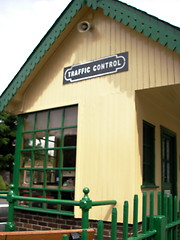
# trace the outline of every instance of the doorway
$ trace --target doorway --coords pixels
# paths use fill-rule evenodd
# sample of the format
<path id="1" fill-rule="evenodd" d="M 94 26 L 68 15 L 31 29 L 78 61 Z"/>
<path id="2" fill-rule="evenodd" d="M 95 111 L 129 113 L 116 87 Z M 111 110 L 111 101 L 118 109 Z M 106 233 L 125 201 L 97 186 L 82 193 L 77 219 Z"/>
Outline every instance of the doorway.
<path id="1" fill-rule="evenodd" d="M 173 196 L 177 194 L 177 162 L 176 155 L 177 157 L 176 150 L 176 134 L 173 132 L 163 127 L 161 127 L 161 162 L 162 166 L 161 170 L 162 176 L 162 192 L 168 195 L 172 194 Z"/>

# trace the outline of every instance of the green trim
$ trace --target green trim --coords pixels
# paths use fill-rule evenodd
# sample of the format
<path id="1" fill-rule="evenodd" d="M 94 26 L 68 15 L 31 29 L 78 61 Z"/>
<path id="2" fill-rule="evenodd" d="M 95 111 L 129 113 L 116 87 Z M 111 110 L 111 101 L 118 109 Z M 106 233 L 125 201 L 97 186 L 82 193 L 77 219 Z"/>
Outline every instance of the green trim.
<path id="1" fill-rule="evenodd" d="M 124 3 L 120 2 L 117 0 L 72 0 L 71 2 L 56 21 L 38 45 L 31 54 L 27 60 L 12 81 L 7 88 L 3 93 L 0 98 L 0 111 L 2 111 L 16 93 L 23 83 L 31 73 L 42 58 L 50 48 L 51 46 L 65 29 L 67 25 L 71 22 L 83 5 L 88 4 L 86 5 L 94 10 L 98 8 L 103 9 L 104 15 L 108 16 L 125 25 L 131 27 L 129 28 L 134 29 L 138 32 L 143 34 L 147 37 L 151 37 L 154 41 L 158 42 L 163 46 L 167 46 L 171 51 L 176 50 L 178 55 L 180 52 L 180 32 L 179 28 L 174 26 L 146 13 Z"/>
<path id="2" fill-rule="evenodd" d="M 150 189 L 155 188 L 159 188 L 159 186 L 153 185 L 141 185 L 141 189 L 145 189 L 150 188 Z"/>

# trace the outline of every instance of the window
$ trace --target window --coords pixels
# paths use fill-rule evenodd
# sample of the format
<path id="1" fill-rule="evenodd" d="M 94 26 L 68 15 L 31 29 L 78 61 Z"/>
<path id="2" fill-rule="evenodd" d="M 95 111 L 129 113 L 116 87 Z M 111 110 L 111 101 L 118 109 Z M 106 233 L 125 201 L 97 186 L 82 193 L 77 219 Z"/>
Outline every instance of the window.
<path id="1" fill-rule="evenodd" d="M 154 181 L 155 175 L 155 127 L 149 123 L 145 121 L 143 121 L 143 185 L 148 186 L 146 187 L 155 185 L 155 179 Z"/>
<path id="2" fill-rule="evenodd" d="M 18 194 L 22 196 L 40 197 L 54 199 L 74 200 L 75 177 L 76 157 L 77 122 L 77 106 L 72 106 L 63 108 L 50 110 L 34 113 L 23 115 L 21 116 L 23 124 L 21 135 L 20 164 L 18 182 Z M 22 208 L 41 208 L 41 211 L 50 212 L 58 212 L 70 215 L 69 211 L 73 213 L 73 207 L 68 205 L 52 204 L 33 202 L 20 201 L 17 207 Z"/>

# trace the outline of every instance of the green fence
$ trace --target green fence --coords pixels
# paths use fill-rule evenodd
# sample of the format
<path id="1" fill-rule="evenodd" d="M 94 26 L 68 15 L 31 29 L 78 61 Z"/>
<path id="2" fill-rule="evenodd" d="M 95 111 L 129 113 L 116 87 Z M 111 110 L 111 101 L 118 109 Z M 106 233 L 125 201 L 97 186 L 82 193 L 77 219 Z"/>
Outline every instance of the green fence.
<path id="1" fill-rule="evenodd" d="M 4 195 L 0 195 L 0 198 L 4 198 L 5 199 L 9 202 L 8 219 L 6 226 L 6 231 L 14 231 L 15 229 L 14 216 L 14 209 L 16 201 L 33 201 L 43 203 L 50 203 L 68 205 L 74 206 L 78 206 L 81 208 L 82 212 L 82 221 L 81 225 L 82 229 L 86 229 L 89 228 L 89 211 L 92 207 L 96 206 L 105 205 L 114 205 L 116 204 L 116 200 L 101 201 L 91 201 L 88 195 L 89 191 L 88 187 L 83 189 L 84 195 L 84 197 L 79 201 L 66 200 L 52 199 L 43 198 L 27 197 L 19 196 L 15 195 L 14 190 L 14 184 L 10 185 L 10 192 L 0 191 L 0 194 L 6 194 Z"/>
<path id="2" fill-rule="evenodd" d="M 142 221 L 140 224 L 138 221 L 139 217 L 138 216 L 138 195 L 134 195 L 133 218 L 132 233 L 129 233 L 129 221 L 128 217 L 129 209 L 129 204 L 126 200 L 124 203 L 123 210 L 123 227 L 122 240 L 138 240 L 142 239 L 153 240 L 180 240 L 180 200 L 178 200 L 176 196 L 172 197 L 158 192 L 157 201 L 155 204 L 154 196 L 154 192 L 150 192 L 149 200 L 147 200 L 147 193 L 144 192 L 142 196 Z M 57 203 L 71 205 L 80 207 L 82 211 L 82 229 L 86 229 L 89 228 L 89 211 L 92 207 L 96 206 L 105 205 L 116 205 L 116 200 L 102 201 L 91 201 L 88 195 L 89 191 L 88 187 L 83 190 L 85 196 L 79 201 L 73 201 L 53 199 L 39 198 L 30 197 L 14 196 L 13 185 L 11 185 L 11 189 L 7 196 L 5 195 L 1 195 L 0 198 L 7 198 L 9 203 L 8 222 L 6 226 L 6 231 L 15 231 L 15 226 L 13 221 L 14 217 L 14 205 L 16 201 L 32 201 L 50 203 Z M 111 229 L 111 240 L 117 240 L 117 210 L 114 206 L 112 210 Z M 104 234 L 104 225 L 103 221 L 99 220 L 98 223 L 97 236 L 97 240 L 103 240 Z M 157 212 L 155 215 L 155 206 L 157 206 Z"/>
<path id="3" fill-rule="evenodd" d="M 158 193 L 157 204 L 157 215 L 154 214 L 154 192 L 150 192 L 149 209 L 149 213 L 147 216 L 147 195 L 144 191 L 142 202 L 143 202 L 142 207 L 142 226 L 141 233 L 138 233 L 138 197 L 136 194 L 134 197 L 134 205 L 133 210 L 134 208 L 133 219 L 133 232 L 131 237 L 128 237 L 128 202 L 124 202 L 124 212 L 123 235 L 123 240 L 149 239 L 166 240 L 180 240 L 179 236 L 180 220 L 179 214 L 180 208 L 180 201 L 178 201 L 176 195 L 173 199 L 172 195 L 168 196 L 162 193 Z"/>

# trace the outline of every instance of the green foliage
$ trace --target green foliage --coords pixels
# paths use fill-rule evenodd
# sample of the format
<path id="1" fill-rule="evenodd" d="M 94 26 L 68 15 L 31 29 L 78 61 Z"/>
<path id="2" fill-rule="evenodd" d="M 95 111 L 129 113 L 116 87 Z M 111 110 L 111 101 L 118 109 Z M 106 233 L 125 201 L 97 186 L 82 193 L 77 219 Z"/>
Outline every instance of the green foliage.
<path id="1" fill-rule="evenodd" d="M 1 175 L 0 178 L 0 190 L 9 190 L 9 184 L 7 184 L 3 179 Z"/>
<path id="2" fill-rule="evenodd" d="M 4 112 L 1 112 L 0 115 L 0 170 L 7 170 L 12 172 L 13 168 L 14 158 L 15 144 L 16 131 L 17 121 L 16 116 L 14 116 Z"/>

